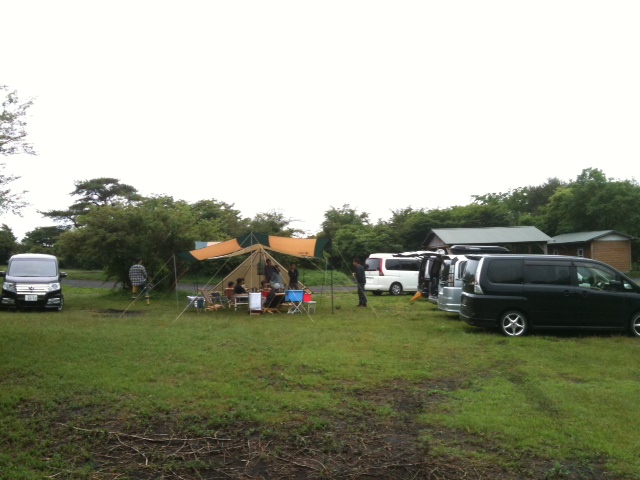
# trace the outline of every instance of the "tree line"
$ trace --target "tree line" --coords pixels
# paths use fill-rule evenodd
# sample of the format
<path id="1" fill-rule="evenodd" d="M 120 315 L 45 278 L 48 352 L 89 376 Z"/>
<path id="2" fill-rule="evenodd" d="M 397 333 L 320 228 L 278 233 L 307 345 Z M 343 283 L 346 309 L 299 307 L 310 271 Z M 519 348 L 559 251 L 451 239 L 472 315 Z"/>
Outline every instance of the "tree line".
<path id="1" fill-rule="evenodd" d="M 0 233 L 4 260 L 9 254 L 22 251 L 47 252 L 57 255 L 66 268 L 104 270 L 107 278 L 126 282 L 126 274 L 133 258 L 144 258 L 155 272 L 173 271 L 173 264 L 165 265 L 177 253 L 194 249 L 194 240 L 226 240 L 252 232 L 281 236 L 299 236 L 303 233 L 291 227 L 292 220 L 277 211 L 261 213 L 252 218 L 245 218 L 233 205 L 213 199 L 190 203 L 167 196 L 142 197 L 135 187 L 123 184 L 113 177 L 75 181 L 74 202 L 65 210 L 54 210 L 40 213 L 54 220 L 57 226 L 39 227 L 27 233 L 22 242 L 17 243 L 9 228 L 4 224 Z M 475 196 L 469 205 L 437 209 L 409 207 L 394 211 L 388 220 L 371 221 L 368 213 L 358 211 L 347 204 L 326 209 L 320 231 L 313 236 L 330 238 L 327 256 L 322 266 L 348 270 L 354 257 L 365 257 L 374 252 L 401 252 L 421 249 L 427 234 L 433 228 L 474 228 L 485 227 L 534 226 L 550 236 L 565 233 L 613 229 L 635 237 L 640 237 L 640 187 L 635 180 L 616 180 L 607 178 L 601 170 L 588 168 L 582 171 L 573 181 L 565 182 L 551 177 L 543 185 L 522 187 L 505 192 Z M 233 268 L 238 262 L 231 262 L 227 268 Z M 639 254 L 635 247 L 634 258 Z"/>
<path id="2" fill-rule="evenodd" d="M 104 270 L 106 278 L 126 284 L 128 270 L 134 258 L 142 258 L 161 283 L 171 284 L 174 265 L 169 263 L 176 253 L 193 249 L 195 240 L 226 240 L 252 232 L 283 236 L 301 236 L 302 232 L 291 227 L 292 220 L 277 211 L 260 212 L 253 218 L 246 218 L 231 204 L 214 199 L 190 203 L 167 196 L 142 197 L 134 186 L 123 184 L 117 178 L 97 178 L 75 181 L 71 205 L 66 210 L 55 210 L 39 213 L 53 220 L 56 226 L 39 227 L 30 231 L 20 243 L 5 223 L 0 229 L 0 262 L 4 263 L 11 254 L 22 252 L 45 252 L 57 255 L 66 268 Z M 462 228 L 534 226 L 550 236 L 574 232 L 613 230 L 640 238 L 640 187 L 634 179 L 609 179 L 600 169 L 586 168 L 572 182 L 549 177 L 542 185 L 521 187 L 504 192 L 473 196 L 469 205 L 435 209 L 424 206 L 412 206 L 393 211 L 389 219 L 372 222 L 367 212 L 360 212 L 347 204 L 326 209 L 320 230 L 313 236 L 330 238 L 327 255 L 320 266 L 349 270 L 354 257 L 364 258 L 374 252 L 401 252 L 421 249 L 427 234 L 433 228 Z M 33 153 L 31 145 L 27 142 L 24 115 L 32 101 L 20 102 L 16 94 L 0 86 L 0 91 L 8 92 L 2 106 L 0 121 L 0 154 Z M 21 192 L 12 192 L 8 186 L 16 177 L 0 174 L 0 214 L 25 208 Z M 202 261 L 202 265 L 180 265 L 182 269 L 202 269 L 207 275 L 214 267 Z M 320 265 L 295 259 L 303 266 L 314 268 Z M 225 268 L 234 268 L 241 260 L 231 260 Z M 633 258 L 638 259 L 638 247 L 634 245 Z M 282 258 L 283 263 L 294 259 Z"/>

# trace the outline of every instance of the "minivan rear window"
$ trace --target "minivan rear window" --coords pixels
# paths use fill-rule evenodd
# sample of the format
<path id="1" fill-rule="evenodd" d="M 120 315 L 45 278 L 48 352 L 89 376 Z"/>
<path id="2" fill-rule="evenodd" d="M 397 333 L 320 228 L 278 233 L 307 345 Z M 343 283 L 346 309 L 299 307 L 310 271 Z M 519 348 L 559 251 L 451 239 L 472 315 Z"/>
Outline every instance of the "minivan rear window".
<path id="1" fill-rule="evenodd" d="M 387 270 L 417 271 L 418 272 L 421 261 L 413 259 L 387 259 L 385 265 Z"/>
<path id="2" fill-rule="evenodd" d="M 473 258 L 468 260 L 462 277 L 464 282 L 471 282 L 475 281 L 475 276 L 480 260 L 477 258 Z"/>
<path id="3" fill-rule="evenodd" d="M 559 285 L 570 285 L 572 284 L 570 273 L 569 266 L 565 265 L 533 264 L 527 264 L 525 283 L 534 284 Z"/>
<path id="4" fill-rule="evenodd" d="M 499 259 L 493 259 L 489 264 L 487 272 L 487 278 L 491 283 L 506 284 L 522 284 L 524 275 L 524 265 L 522 259 L 512 259 L 503 258 Z"/>
<path id="5" fill-rule="evenodd" d="M 370 258 L 365 261 L 366 271 L 377 271 L 380 269 L 380 265 L 381 259 L 379 258 Z"/>

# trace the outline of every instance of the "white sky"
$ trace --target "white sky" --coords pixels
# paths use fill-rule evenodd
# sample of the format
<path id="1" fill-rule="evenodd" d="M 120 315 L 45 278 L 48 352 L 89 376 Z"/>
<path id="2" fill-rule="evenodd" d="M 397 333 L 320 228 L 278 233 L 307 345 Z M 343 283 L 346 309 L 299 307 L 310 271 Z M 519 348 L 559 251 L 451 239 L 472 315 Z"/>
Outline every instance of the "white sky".
<path id="1" fill-rule="evenodd" d="M 74 181 L 110 176 L 137 188 L 142 195 L 163 194 L 191 202 L 210 198 L 232 204 L 247 218 L 273 209 L 297 221 L 291 225 L 315 234 L 327 209 L 349 204 L 373 220 L 389 219 L 393 210 L 409 207 L 427 209 L 469 204 L 472 196 L 543 183 L 552 176 L 571 181 L 585 168 L 599 168 L 615 179 L 640 179 L 640 1 L 618 1 L 348 1 L 93 0 L 0 0 L 0 82 L 35 104 L 29 111 L 28 132 L 38 155 L 4 157 L 5 173 L 23 177 L 11 186 L 14 191 L 26 189 L 30 206 L 20 219 L 7 214 L 1 218 L 20 240 L 27 231 L 53 223 L 36 212 L 64 208 L 73 203 Z"/>

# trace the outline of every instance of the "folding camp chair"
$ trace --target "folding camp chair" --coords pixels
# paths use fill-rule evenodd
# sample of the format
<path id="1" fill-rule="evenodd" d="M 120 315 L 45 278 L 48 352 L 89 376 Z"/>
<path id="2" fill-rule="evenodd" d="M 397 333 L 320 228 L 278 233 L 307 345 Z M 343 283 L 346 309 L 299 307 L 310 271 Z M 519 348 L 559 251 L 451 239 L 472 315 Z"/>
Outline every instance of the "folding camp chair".
<path id="1" fill-rule="evenodd" d="M 280 293 L 272 292 L 265 300 L 263 307 L 263 311 L 266 313 L 280 313 L 279 307 L 280 308 L 284 302 L 285 298 L 285 293 Z"/>
<path id="2" fill-rule="evenodd" d="M 226 305 L 228 308 L 229 304 L 225 305 L 222 295 L 218 292 L 211 292 L 204 289 L 200 289 L 200 291 L 205 300 L 206 305 L 205 310 L 218 310 L 224 308 Z"/>

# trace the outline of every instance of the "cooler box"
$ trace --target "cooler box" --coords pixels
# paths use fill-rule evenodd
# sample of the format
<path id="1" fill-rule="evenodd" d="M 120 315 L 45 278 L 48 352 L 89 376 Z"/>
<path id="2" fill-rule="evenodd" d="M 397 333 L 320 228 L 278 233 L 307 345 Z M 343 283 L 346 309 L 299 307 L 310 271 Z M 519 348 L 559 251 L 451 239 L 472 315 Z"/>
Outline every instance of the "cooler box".
<path id="1" fill-rule="evenodd" d="M 312 297 L 310 293 L 304 293 L 303 296 L 303 302 L 307 303 L 312 301 Z"/>
<path id="2" fill-rule="evenodd" d="M 285 292 L 285 302 L 291 302 L 298 303 L 303 301 L 303 297 L 304 291 L 302 290 L 288 290 L 286 291 Z"/>
<path id="3" fill-rule="evenodd" d="M 188 306 L 192 308 L 196 308 L 201 309 L 205 307 L 205 300 L 203 297 L 193 296 L 187 296 L 188 300 L 189 301 Z"/>

